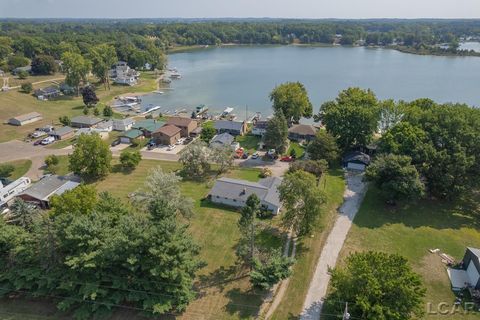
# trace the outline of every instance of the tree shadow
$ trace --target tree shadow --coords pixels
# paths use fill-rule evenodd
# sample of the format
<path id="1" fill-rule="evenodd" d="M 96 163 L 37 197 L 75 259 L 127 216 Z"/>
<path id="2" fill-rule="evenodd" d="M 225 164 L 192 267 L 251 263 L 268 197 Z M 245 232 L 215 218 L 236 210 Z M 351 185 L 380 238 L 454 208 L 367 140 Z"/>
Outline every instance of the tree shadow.
<path id="1" fill-rule="evenodd" d="M 200 275 L 198 278 L 198 282 L 196 282 L 194 286 L 199 292 L 201 297 L 206 294 L 206 289 L 215 288 L 221 292 L 222 292 L 229 283 L 248 277 L 248 274 L 243 273 L 241 267 L 237 265 L 233 265 L 227 268 L 223 266 L 210 273 L 206 275 Z"/>
<path id="2" fill-rule="evenodd" d="M 226 310 L 229 314 L 234 315 L 242 319 L 247 318 L 257 318 L 260 307 L 267 292 L 252 289 L 244 291 L 238 288 L 234 288 L 227 292 L 226 296 L 229 300 L 226 306 Z"/>

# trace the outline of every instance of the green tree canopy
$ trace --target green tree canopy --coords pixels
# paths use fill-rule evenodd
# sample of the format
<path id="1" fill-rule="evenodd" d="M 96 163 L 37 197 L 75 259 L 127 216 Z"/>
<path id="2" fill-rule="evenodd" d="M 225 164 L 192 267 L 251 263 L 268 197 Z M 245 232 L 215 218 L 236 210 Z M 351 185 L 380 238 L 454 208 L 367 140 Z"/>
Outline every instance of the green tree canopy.
<path id="1" fill-rule="evenodd" d="M 80 84 L 83 80 L 83 83 L 87 83 L 87 77 L 89 72 L 91 68 L 91 61 L 87 60 L 80 54 L 68 51 L 62 54 L 63 70 L 66 75 L 65 82 L 69 85 L 76 88 L 77 94 L 78 96 Z"/>
<path id="2" fill-rule="evenodd" d="M 93 86 L 87 86 L 83 88 L 82 89 L 81 91 L 84 104 L 89 107 L 95 106 L 98 102 L 99 100 L 96 94 Z"/>
<path id="3" fill-rule="evenodd" d="M 213 138 L 216 134 L 216 129 L 211 125 L 204 125 L 202 128 L 201 134 L 200 136 L 201 140 L 208 144 Z"/>
<path id="4" fill-rule="evenodd" d="M 313 115 L 313 108 L 304 85 L 299 82 L 287 82 L 276 87 L 270 94 L 270 100 L 272 101 L 274 110 L 277 112 L 281 111 L 289 123 L 290 122 L 298 123 L 302 117 L 309 118 Z"/>
<path id="5" fill-rule="evenodd" d="M 120 155 L 120 162 L 122 166 L 125 170 L 132 170 L 136 168 L 140 162 L 142 158 L 142 157 L 139 151 L 133 151 L 123 150 Z"/>
<path id="6" fill-rule="evenodd" d="M 112 155 L 108 144 L 102 140 L 98 134 L 82 134 L 77 138 L 77 142 L 72 154 L 69 157 L 69 169 L 75 173 L 89 179 L 96 179 L 104 177 L 110 172 Z"/>
<path id="7" fill-rule="evenodd" d="M 326 160 L 331 166 L 338 160 L 340 151 L 337 145 L 334 137 L 325 130 L 319 130 L 314 139 L 308 144 L 307 149 L 308 154 L 310 159 L 315 160 Z"/>
<path id="8" fill-rule="evenodd" d="M 205 142 L 201 141 L 195 141 L 185 148 L 181 155 L 179 160 L 182 164 L 183 168 L 183 172 L 186 176 L 198 179 L 202 179 L 206 177 L 210 171 L 211 166 L 210 164 L 211 154 L 211 150 L 207 146 Z"/>
<path id="9" fill-rule="evenodd" d="M 106 44 L 100 44 L 95 46 L 90 50 L 89 57 L 92 62 L 92 72 L 104 85 L 106 90 L 110 88 L 109 72 L 111 68 L 118 60 L 116 52 L 114 47 L 110 45 Z"/>
<path id="10" fill-rule="evenodd" d="M 275 113 L 274 117 L 268 120 L 266 131 L 264 136 L 264 140 L 266 147 L 274 149 L 279 153 L 283 153 L 286 147 L 288 134 L 288 125 L 283 113 L 280 111 Z"/>
<path id="11" fill-rule="evenodd" d="M 254 263 L 253 270 L 250 274 L 250 280 L 253 285 L 254 286 L 261 289 L 267 290 L 271 288 L 280 281 L 287 278 L 291 275 L 291 267 L 294 263 L 294 260 L 288 257 L 283 256 L 280 250 L 276 250 L 270 253 L 268 258 L 263 261 L 259 259 L 254 259 Z"/>
<path id="12" fill-rule="evenodd" d="M 47 75 L 55 73 L 57 70 L 57 65 L 54 58 L 52 56 L 46 55 L 38 55 L 33 59 L 31 63 L 32 73 L 38 75 Z"/>

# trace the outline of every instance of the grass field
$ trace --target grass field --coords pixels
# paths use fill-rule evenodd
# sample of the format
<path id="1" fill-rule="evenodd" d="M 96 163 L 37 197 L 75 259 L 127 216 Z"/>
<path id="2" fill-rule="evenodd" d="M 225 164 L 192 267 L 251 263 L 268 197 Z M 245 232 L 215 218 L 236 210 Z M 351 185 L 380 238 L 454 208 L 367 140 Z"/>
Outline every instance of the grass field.
<path id="1" fill-rule="evenodd" d="M 337 214 L 337 209 L 343 201 L 343 194 L 345 186 L 343 171 L 339 169 L 331 170 L 326 177 L 323 177 L 321 183 L 327 195 L 327 201 L 322 218 L 310 237 L 306 236 L 299 241 L 297 245 L 297 253 L 296 257 L 297 261 L 294 267 L 292 276 L 284 298 L 273 315 L 272 319 L 289 319 L 287 320 L 297 319 L 302 309 L 303 304 L 316 264 L 329 232 Z"/>
<path id="2" fill-rule="evenodd" d="M 258 148 L 258 145 L 261 139 L 260 137 L 251 135 L 245 135 L 243 136 L 237 136 L 235 140 L 240 143 L 241 148 L 242 147 L 250 153 L 254 153 Z"/>
<path id="3" fill-rule="evenodd" d="M 305 152 L 305 148 L 301 146 L 300 145 L 299 143 L 291 141 L 289 147 L 287 151 L 287 155 L 290 155 L 293 149 L 294 151 L 295 149 L 297 159 L 298 159 L 302 158 Z"/>
<path id="4" fill-rule="evenodd" d="M 55 171 L 54 173 L 58 175 L 65 175 L 69 173 L 70 173 L 69 166 L 69 161 L 68 156 L 64 155 L 66 156 L 57 156 L 59 160 L 59 164 L 56 166 L 55 167 Z M 45 166 L 44 172 L 45 174 L 52 173 L 54 172 L 49 172 L 49 171 Z"/>
<path id="5" fill-rule="evenodd" d="M 0 92 L 0 110 L 2 110 L 0 117 L 0 142 L 9 141 L 15 139 L 23 139 L 36 128 L 45 125 L 60 125 L 57 119 L 61 116 L 67 116 L 71 117 L 83 114 L 84 105 L 81 96 L 77 97 L 63 96 L 51 101 L 40 101 L 30 94 L 26 94 L 15 90 L 11 90 L 7 92 Z M 101 103 L 107 103 L 117 96 L 121 94 L 133 91 L 140 93 L 150 92 L 157 89 L 157 85 L 155 81 L 156 75 L 152 72 L 147 72 L 141 74 L 140 83 L 134 87 L 112 85 L 110 91 L 104 89 L 103 85 L 98 85 L 96 93 Z M 6 124 L 9 118 L 35 111 L 41 113 L 44 119 L 34 123 L 19 127 Z M 51 84 L 47 82 L 34 86 L 34 89 L 39 88 L 46 87 Z M 38 81 L 33 76 L 28 79 L 32 82 Z"/>
<path id="6" fill-rule="evenodd" d="M 8 178 L 9 179 L 13 181 L 25 175 L 28 171 L 32 165 L 32 161 L 30 160 L 17 160 L 15 161 L 7 162 L 1 164 L 9 164 L 13 165 L 15 169 L 14 170 Z"/>
<path id="7" fill-rule="evenodd" d="M 366 196 L 353 225 L 341 254 L 342 260 L 351 252 L 369 250 L 381 251 L 400 254 L 408 258 L 416 272 L 422 276 L 427 290 L 425 303 L 431 302 L 434 307 L 440 302 L 447 302 L 451 308 L 454 301 L 454 296 L 450 288 L 450 283 L 445 266 L 438 255 L 429 253 L 428 249 L 437 248 L 459 260 L 463 257 L 466 246 L 480 247 L 480 223 L 478 218 L 480 214 L 480 193 L 452 203 L 435 200 L 425 200 L 413 205 L 392 208 L 385 205 L 380 198 L 377 190 L 371 187 Z M 480 315 L 466 315 L 458 313 L 454 315 L 427 315 L 425 319 L 446 319 L 463 320 L 478 319 Z"/>

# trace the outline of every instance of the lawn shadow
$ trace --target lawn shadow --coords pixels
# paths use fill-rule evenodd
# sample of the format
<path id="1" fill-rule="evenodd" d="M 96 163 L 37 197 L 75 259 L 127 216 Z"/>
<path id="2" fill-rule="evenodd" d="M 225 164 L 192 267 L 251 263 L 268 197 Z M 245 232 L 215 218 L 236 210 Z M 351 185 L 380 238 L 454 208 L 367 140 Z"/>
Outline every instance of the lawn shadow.
<path id="1" fill-rule="evenodd" d="M 440 199 L 424 199 L 413 203 L 403 204 L 399 204 L 395 206 L 387 205 L 382 199 L 378 190 L 374 186 L 370 186 L 360 209 L 353 223 L 359 227 L 368 228 L 378 228 L 388 224 L 394 224 L 399 223 L 411 228 L 428 227 L 440 229 L 480 228 L 480 196 L 478 192 L 471 192 L 456 200 L 451 201 Z"/>
<path id="2" fill-rule="evenodd" d="M 206 294 L 206 290 L 213 287 L 222 292 L 229 283 L 248 277 L 243 268 L 238 265 L 233 265 L 227 268 L 223 266 L 206 275 L 199 275 L 197 284 L 195 282 L 195 287 L 199 292 L 202 297 Z"/>
<path id="3" fill-rule="evenodd" d="M 234 315 L 242 319 L 249 318 L 257 318 L 260 307 L 266 294 L 266 292 L 259 291 L 252 289 L 244 291 L 238 288 L 235 288 L 228 291 L 226 295 L 228 297 L 229 301 L 226 306 L 226 310 L 229 314 Z"/>
<path id="4" fill-rule="evenodd" d="M 219 204 L 213 202 L 209 199 L 208 198 L 204 198 L 200 200 L 200 206 L 201 208 L 216 209 L 226 211 L 233 213 L 239 213 L 239 209 L 227 205 Z"/>

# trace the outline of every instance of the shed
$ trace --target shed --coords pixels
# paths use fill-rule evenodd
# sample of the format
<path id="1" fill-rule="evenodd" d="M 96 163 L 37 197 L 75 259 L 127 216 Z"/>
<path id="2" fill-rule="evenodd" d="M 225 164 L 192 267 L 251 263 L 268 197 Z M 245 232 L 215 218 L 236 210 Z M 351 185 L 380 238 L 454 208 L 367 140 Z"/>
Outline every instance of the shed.
<path id="1" fill-rule="evenodd" d="M 361 171 L 365 171 L 366 167 L 370 164 L 370 156 L 364 153 L 358 151 L 354 151 L 349 153 L 344 156 L 343 160 L 343 164 L 346 169 L 351 170 Z"/>
<path id="2" fill-rule="evenodd" d="M 92 128 L 96 126 L 98 124 L 104 120 L 101 119 L 96 117 L 82 116 L 79 116 L 72 118 L 71 123 L 72 127 L 81 128 Z"/>
<path id="3" fill-rule="evenodd" d="M 18 196 L 22 199 L 27 202 L 32 203 L 43 209 L 50 209 L 49 199 L 54 195 L 60 195 L 69 190 L 73 189 L 78 186 L 80 182 L 79 178 L 73 175 L 67 176 L 63 176 L 54 175 L 45 177 L 27 189 L 21 194 Z"/>
<path id="4" fill-rule="evenodd" d="M 463 260 L 462 259 L 464 269 L 466 273 L 469 284 L 476 289 L 480 289 L 480 249 L 469 247 L 466 250 Z"/>
<path id="5" fill-rule="evenodd" d="M 152 136 L 155 141 L 156 144 L 161 145 L 172 145 L 176 143 L 181 137 L 181 132 L 182 130 L 178 127 L 174 125 L 168 125 L 168 124 L 158 129 L 158 130 L 152 133 Z"/>
<path id="6" fill-rule="evenodd" d="M 8 123 L 12 125 L 21 126 L 38 121 L 42 119 L 42 117 L 40 113 L 36 112 L 33 112 L 25 114 L 9 119 Z"/>
<path id="7" fill-rule="evenodd" d="M 56 140 L 63 140 L 68 139 L 74 136 L 74 129 L 68 126 L 64 126 L 54 131 L 49 135 L 53 136 Z"/>

